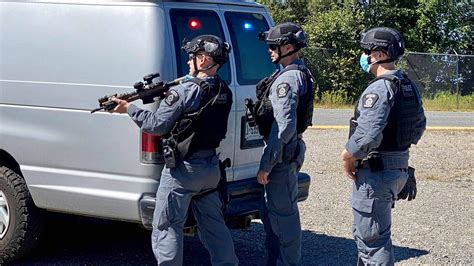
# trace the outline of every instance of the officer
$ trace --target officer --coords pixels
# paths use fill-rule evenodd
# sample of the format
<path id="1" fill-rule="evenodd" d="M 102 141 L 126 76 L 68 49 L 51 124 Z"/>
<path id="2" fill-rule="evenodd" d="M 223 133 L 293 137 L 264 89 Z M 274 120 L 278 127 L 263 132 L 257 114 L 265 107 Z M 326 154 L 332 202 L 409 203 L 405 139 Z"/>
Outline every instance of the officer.
<path id="1" fill-rule="evenodd" d="M 188 63 L 190 71 L 184 82 L 171 88 L 155 112 L 144 110 L 122 100 L 114 99 L 119 104 L 112 112 L 127 113 L 142 130 L 164 137 L 163 146 L 166 167 L 162 171 L 159 187 L 156 196 L 156 202 L 153 221 L 152 248 L 159 265 L 182 265 L 183 257 L 183 230 L 189 205 L 191 205 L 198 226 L 200 239 L 209 252 L 212 265 L 238 265 L 238 260 L 234 251 L 234 247 L 230 232 L 225 224 L 221 208 L 222 204 L 217 191 L 207 193 L 217 187 L 220 175 L 216 150 L 227 131 L 228 118 L 232 103 L 232 91 L 217 74 L 218 69 L 227 62 L 230 45 L 214 35 L 201 35 L 188 42 L 182 47 L 189 55 Z"/>
<path id="2" fill-rule="evenodd" d="M 271 76 L 264 79 L 257 85 L 257 101 L 255 107 L 255 117 L 259 130 L 266 144 L 261 158 L 259 170 L 257 174 L 257 181 L 264 186 L 264 192 L 262 206 L 260 214 L 266 233 L 267 265 L 299 265 L 301 256 L 301 228 L 297 200 L 297 174 L 304 160 L 305 144 L 302 138 L 302 134 L 311 123 L 312 118 L 314 94 L 312 75 L 299 58 L 298 51 L 306 46 L 307 36 L 301 27 L 293 23 L 284 23 L 271 28 L 267 32 L 260 33 L 259 38 L 269 44 L 269 53 L 273 63 L 282 65 L 284 69 L 275 71 Z"/>
<path id="3" fill-rule="evenodd" d="M 394 265 L 394 259 L 391 240 L 391 210 L 392 204 L 407 183 L 409 151 L 411 144 L 416 144 L 422 136 L 426 126 L 426 121 L 419 92 L 416 86 L 399 70 L 395 69 L 395 61 L 404 54 L 404 41 L 400 33 L 393 29 L 384 27 L 378 27 L 369 30 L 361 35 L 361 45 L 364 51 L 360 58 L 360 65 L 363 71 L 371 73 L 376 77 L 368 86 L 362 94 L 356 107 L 355 114 L 351 121 L 350 137 L 341 154 L 344 170 L 347 176 L 354 181 L 351 202 L 354 217 L 353 226 L 353 232 L 358 250 L 358 264 L 371 265 Z"/>

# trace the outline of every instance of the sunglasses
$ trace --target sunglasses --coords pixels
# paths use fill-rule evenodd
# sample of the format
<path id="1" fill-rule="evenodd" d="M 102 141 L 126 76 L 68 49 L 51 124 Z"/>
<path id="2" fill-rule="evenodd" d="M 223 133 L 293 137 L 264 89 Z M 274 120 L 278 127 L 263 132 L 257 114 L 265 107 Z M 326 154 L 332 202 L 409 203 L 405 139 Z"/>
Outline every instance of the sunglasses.
<path id="1" fill-rule="evenodd" d="M 196 54 L 189 54 L 188 56 L 190 61 L 191 60 L 195 58 L 204 56 L 207 55 L 203 53 L 200 53 Z"/>
<path id="2" fill-rule="evenodd" d="M 364 49 L 364 53 L 367 55 L 370 55 L 374 52 L 379 52 L 383 53 L 387 55 L 387 52 L 383 50 L 379 50 L 375 49 L 377 50 L 372 50 Z"/>
<path id="3" fill-rule="evenodd" d="M 273 51 L 277 49 L 278 47 L 278 45 L 274 44 L 269 44 L 269 49 Z"/>

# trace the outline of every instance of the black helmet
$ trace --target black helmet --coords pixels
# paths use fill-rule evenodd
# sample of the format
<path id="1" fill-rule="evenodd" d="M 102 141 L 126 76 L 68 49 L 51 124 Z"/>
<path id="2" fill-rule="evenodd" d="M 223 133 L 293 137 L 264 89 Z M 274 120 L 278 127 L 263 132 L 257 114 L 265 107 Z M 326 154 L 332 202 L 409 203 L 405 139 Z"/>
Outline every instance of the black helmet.
<path id="1" fill-rule="evenodd" d="M 380 50 L 386 51 L 388 55 L 391 59 L 395 60 L 404 54 L 405 44 L 402 36 L 399 32 L 394 29 L 386 27 L 377 27 L 369 30 L 361 34 L 361 38 L 360 43 L 362 48 L 369 51 L 381 49 Z"/>
<path id="2" fill-rule="evenodd" d="M 280 46 L 287 44 L 295 44 L 297 49 L 298 50 L 307 46 L 307 35 L 301 27 L 294 23 L 289 22 L 283 23 L 272 27 L 267 31 L 259 33 L 259 39 L 266 42 L 268 44 L 272 44 Z"/>
<path id="3" fill-rule="evenodd" d="M 195 54 L 199 52 L 199 51 L 203 51 L 209 54 L 214 60 L 217 64 L 221 65 L 225 64 L 228 60 L 228 54 L 231 50 L 231 46 L 227 42 L 223 42 L 219 37 L 212 35 L 201 35 L 194 38 L 190 41 L 183 44 L 182 48 L 189 54 Z"/>

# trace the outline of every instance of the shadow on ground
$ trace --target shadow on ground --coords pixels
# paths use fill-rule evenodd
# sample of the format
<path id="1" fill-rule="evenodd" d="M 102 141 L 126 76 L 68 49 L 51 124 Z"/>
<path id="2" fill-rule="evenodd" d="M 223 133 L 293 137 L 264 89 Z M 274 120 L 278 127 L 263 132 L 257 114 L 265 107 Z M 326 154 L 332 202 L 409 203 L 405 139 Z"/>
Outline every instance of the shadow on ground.
<path id="1" fill-rule="evenodd" d="M 150 237 L 150 231 L 143 229 L 136 224 L 101 220 L 90 218 L 78 217 L 56 214 L 50 214 L 47 228 L 40 246 L 29 256 L 15 263 L 14 265 L 113 265 L 157 265 L 151 250 Z M 302 265 L 334 264 L 354 264 L 357 255 L 354 241 L 350 239 L 319 234 L 309 231 L 303 231 Z M 258 223 L 253 223 L 251 229 L 246 231 L 232 230 L 236 249 L 241 265 L 263 265 L 264 259 L 264 248 L 263 243 L 264 235 L 263 226 Z M 186 236 L 184 254 L 185 254 L 184 265 L 210 265 L 209 255 L 197 237 L 190 238 Z M 402 247 L 395 247 L 396 260 L 400 261 L 427 254 L 427 251 Z M 193 254 L 187 257 L 186 254 Z"/>

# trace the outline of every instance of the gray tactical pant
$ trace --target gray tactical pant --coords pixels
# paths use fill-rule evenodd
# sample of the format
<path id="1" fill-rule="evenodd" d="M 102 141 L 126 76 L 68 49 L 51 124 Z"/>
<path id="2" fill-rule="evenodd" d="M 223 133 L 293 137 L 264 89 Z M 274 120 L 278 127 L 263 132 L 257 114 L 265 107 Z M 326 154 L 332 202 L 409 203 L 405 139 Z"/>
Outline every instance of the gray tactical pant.
<path id="1" fill-rule="evenodd" d="M 281 163 L 276 165 L 269 174 L 269 183 L 265 185 L 262 208 L 260 214 L 266 233 L 266 237 L 265 244 L 267 252 L 267 265 L 299 265 L 301 257 L 301 229 L 299 213 L 297 203 L 297 163 L 293 162 L 288 164 Z"/>
<path id="2" fill-rule="evenodd" d="M 394 265 L 394 257 L 391 238 L 391 209 L 393 201 L 397 199 L 397 195 L 405 185 L 407 178 L 407 169 L 386 170 L 372 173 L 369 169 L 364 168 L 357 171 L 357 180 L 354 182 L 351 201 L 354 219 L 353 224 L 353 235 L 357 245 L 358 251 L 358 265 Z"/>
<path id="3" fill-rule="evenodd" d="M 152 243 L 153 251 L 159 265 L 183 265 L 183 229 L 190 203 L 197 223 L 200 240 L 209 252 L 212 265 L 238 265 L 238 260 L 235 254 L 233 242 L 229 229 L 226 227 L 221 209 L 222 204 L 217 191 L 201 198 L 193 199 L 192 197 L 202 191 L 212 189 L 216 187 L 220 178 L 220 173 L 217 157 L 215 155 L 205 158 L 196 158 L 181 162 L 174 169 L 164 168 L 162 173 L 158 190 L 153 222 Z"/>

